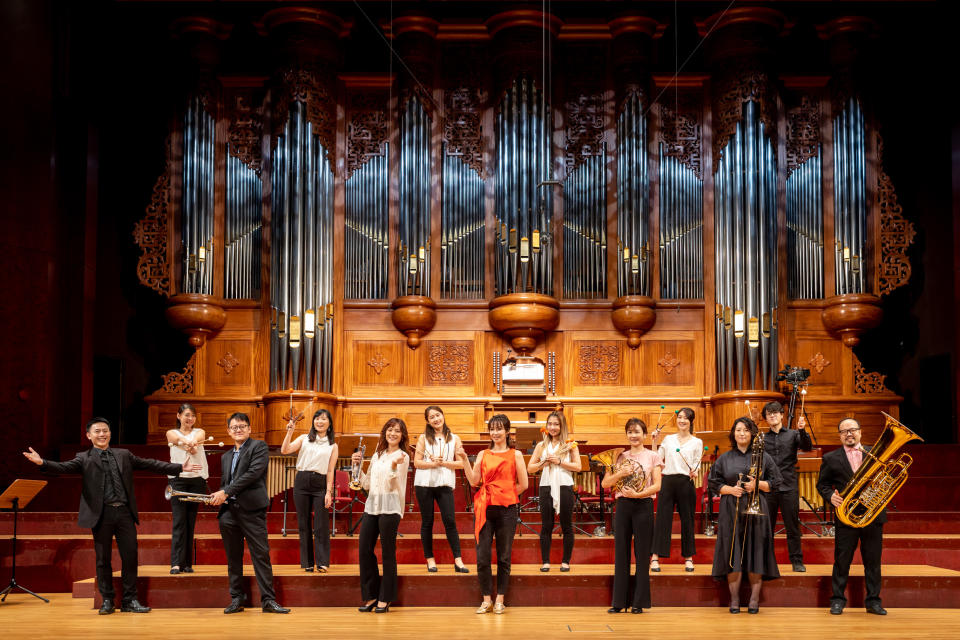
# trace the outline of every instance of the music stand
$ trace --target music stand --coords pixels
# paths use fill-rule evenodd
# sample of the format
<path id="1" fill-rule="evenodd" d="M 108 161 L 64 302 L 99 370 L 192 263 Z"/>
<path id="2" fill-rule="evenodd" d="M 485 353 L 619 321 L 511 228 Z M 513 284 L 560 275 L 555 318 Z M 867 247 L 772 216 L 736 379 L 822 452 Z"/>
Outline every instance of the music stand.
<path id="1" fill-rule="evenodd" d="M 12 510 L 14 515 L 11 564 L 12 568 L 10 582 L 0 593 L 0 602 L 3 602 L 13 589 L 18 589 L 48 603 L 50 601 L 16 582 L 17 530 L 18 514 L 20 509 L 27 506 L 43 487 L 47 486 L 47 481 L 16 479 L 0 496 L 0 510 Z"/>

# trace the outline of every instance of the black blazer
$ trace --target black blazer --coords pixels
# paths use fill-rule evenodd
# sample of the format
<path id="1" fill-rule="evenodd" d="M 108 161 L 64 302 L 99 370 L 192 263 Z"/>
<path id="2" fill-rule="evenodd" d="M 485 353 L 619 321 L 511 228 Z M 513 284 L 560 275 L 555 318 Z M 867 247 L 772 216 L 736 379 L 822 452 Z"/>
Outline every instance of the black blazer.
<path id="1" fill-rule="evenodd" d="M 853 476 L 853 472 L 843 447 L 834 450 L 824 454 L 817 482 L 817 490 L 823 498 L 826 504 L 830 504 L 830 499 L 834 491 L 841 492 Z M 888 520 L 885 508 L 874 520 L 874 524 L 883 524 Z M 866 452 L 870 450 L 869 446 L 864 448 Z M 843 524 L 837 521 L 838 526 Z"/>
<path id="2" fill-rule="evenodd" d="M 101 518 L 103 507 L 103 494 L 104 472 L 99 449 L 91 448 L 77 454 L 74 459 L 64 462 L 44 460 L 41 466 L 42 471 L 50 473 L 82 473 L 82 488 L 78 514 L 78 525 L 87 528 L 94 528 Z M 139 524 L 133 480 L 133 470 L 142 470 L 167 475 L 179 475 L 182 471 L 182 464 L 169 463 L 135 456 L 129 450 L 111 447 L 110 450 L 116 459 L 128 501 L 128 506 L 135 523 Z"/>
<path id="3" fill-rule="evenodd" d="M 250 511 L 268 508 L 270 501 L 266 487 L 266 477 L 269 459 L 268 445 L 263 441 L 251 439 L 240 450 L 236 470 L 231 478 L 230 474 L 233 458 L 236 454 L 236 448 L 228 449 L 221 458 L 222 469 L 221 478 L 221 489 L 230 497 L 235 497 L 237 502 L 242 509 Z M 228 506 L 226 502 L 221 507 L 220 514 L 221 516 Z"/>

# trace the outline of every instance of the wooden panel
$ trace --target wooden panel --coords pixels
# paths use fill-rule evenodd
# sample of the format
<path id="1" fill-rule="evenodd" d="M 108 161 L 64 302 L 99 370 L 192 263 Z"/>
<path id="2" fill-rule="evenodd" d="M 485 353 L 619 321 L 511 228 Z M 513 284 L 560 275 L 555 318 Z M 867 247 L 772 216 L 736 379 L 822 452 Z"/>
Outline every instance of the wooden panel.
<path id="1" fill-rule="evenodd" d="M 578 340 L 573 342 L 576 355 L 574 377 L 576 386 L 618 386 L 622 384 L 623 376 L 623 356 L 624 340 L 585 341 Z"/>
<path id="2" fill-rule="evenodd" d="M 843 393 L 843 371 L 842 360 L 845 355 L 843 345 L 838 341 L 828 337 L 822 333 L 796 332 L 793 342 L 793 352 L 789 359 L 783 357 L 784 361 L 799 367 L 810 369 L 811 374 L 808 380 L 808 389 L 810 393 L 837 395 Z"/>
<path id="3" fill-rule="evenodd" d="M 222 332 L 213 340 L 208 340 L 204 349 L 206 378 L 205 393 L 215 394 L 235 392 L 254 393 L 254 366 L 255 334 L 248 332 Z"/>
<path id="4" fill-rule="evenodd" d="M 352 362 L 352 384 L 357 386 L 372 385 L 394 385 L 403 383 L 405 342 L 400 340 L 391 342 L 385 341 L 363 341 L 357 340 L 352 343 L 352 353 L 348 354 L 348 362 Z"/>
<path id="5" fill-rule="evenodd" d="M 693 387 L 697 382 L 697 369 L 700 359 L 696 357 L 696 344 L 694 340 L 661 340 L 656 338 L 643 341 L 641 345 L 643 364 L 637 372 L 640 386 L 670 386 Z"/>
<path id="6" fill-rule="evenodd" d="M 473 386 L 475 378 L 474 356 L 475 342 L 469 341 L 425 341 L 418 351 L 425 361 L 422 370 L 422 379 L 421 384 L 425 386 L 438 385 L 445 385 Z"/>

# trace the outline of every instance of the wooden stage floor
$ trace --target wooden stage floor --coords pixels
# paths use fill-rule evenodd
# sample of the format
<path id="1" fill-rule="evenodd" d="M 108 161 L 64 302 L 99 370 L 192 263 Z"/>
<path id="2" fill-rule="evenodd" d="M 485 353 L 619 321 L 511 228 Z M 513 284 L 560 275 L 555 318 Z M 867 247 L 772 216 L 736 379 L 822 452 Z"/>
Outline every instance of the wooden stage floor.
<path id="1" fill-rule="evenodd" d="M 477 616 L 472 607 L 399 607 L 384 615 L 361 613 L 352 608 L 297 607 L 287 616 L 264 614 L 257 608 L 226 617 L 219 609 L 158 609 L 149 614 L 116 614 L 98 617 L 87 599 L 78 599 L 64 593 L 45 595 L 52 600 L 49 605 L 25 594 L 12 594 L 0 607 L 0 618 L 5 638 L 49 638 L 87 640 L 91 638 L 176 638 L 182 640 L 201 640 L 259 638 L 374 638 L 422 640 L 426 637 L 449 638 L 548 638 L 677 637 L 678 633 L 686 637 L 717 639 L 751 637 L 764 639 L 842 637 L 846 639 L 955 639 L 960 637 L 960 609 L 889 609 L 888 617 L 871 616 L 861 609 L 850 608 L 841 616 L 832 616 L 823 608 L 762 608 L 759 615 L 730 615 L 724 607 L 659 607 L 639 615 L 607 614 L 602 607 L 508 607 L 506 614 Z"/>

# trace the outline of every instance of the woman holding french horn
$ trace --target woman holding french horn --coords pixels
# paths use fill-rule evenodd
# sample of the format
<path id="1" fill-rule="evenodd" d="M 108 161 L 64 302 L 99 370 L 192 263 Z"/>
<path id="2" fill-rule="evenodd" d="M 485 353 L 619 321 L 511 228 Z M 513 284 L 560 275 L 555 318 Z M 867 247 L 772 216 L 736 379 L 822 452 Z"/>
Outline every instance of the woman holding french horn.
<path id="1" fill-rule="evenodd" d="M 178 428 L 168 430 L 166 436 L 170 450 L 170 462 L 180 464 L 190 462 L 200 466 L 200 471 L 183 472 L 178 476 L 169 476 L 169 485 L 173 490 L 192 494 L 207 494 L 208 465 L 204 448 L 206 437 L 204 430 L 195 426 L 197 420 L 196 409 L 190 403 L 182 403 L 178 409 L 177 418 Z M 193 500 L 182 500 L 175 496 L 170 498 L 172 514 L 171 560 L 170 574 L 193 573 L 192 556 L 195 524 L 200 502 Z"/>
<path id="2" fill-rule="evenodd" d="M 424 432 L 417 440 L 414 461 L 415 468 L 414 488 L 421 514 L 421 540 L 428 573 L 438 572 L 433 551 L 434 502 L 438 505 L 448 543 L 454 556 L 455 572 L 470 573 L 461 557 L 460 539 L 456 527 L 454 497 L 456 470 L 464 467 L 456 454 L 463 449 L 461 439 L 451 432 L 445 421 L 442 409 L 438 406 L 433 405 L 425 408 L 424 415 L 427 424 Z"/>
<path id="3" fill-rule="evenodd" d="M 780 473 L 771 456 L 763 451 L 763 439 L 756 424 L 747 416 L 736 420 L 729 433 L 731 450 L 721 455 L 711 468 L 709 483 L 712 493 L 721 495 L 718 522 L 718 530 L 712 572 L 714 578 L 720 580 L 726 578 L 730 594 L 730 614 L 740 613 L 740 588 L 744 574 L 748 576 L 751 589 L 748 612 L 752 614 L 758 613 L 762 582 L 780 577 L 774 553 L 772 532 L 768 509 L 762 494 L 778 489 L 780 481 Z"/>
<path id="4" fill-rule="evenodd" d="M 654 519 L 653 500 L 661 486 L 661 464 L 658 454 L 644 447 L 646 424 L 638 418 L 631 418 L 626 422 L 625 429 L 630 448 L 619 453 L 611 470 L 604 475 L 601 485 L 604 489 L 613 489 L 616 502 L 614 518 L 615 538 L 615 572 L 611 607 L 608 613 L 618 613 L 627 609 L 628 601 L 632 603 L 630 613 L 638 614 L 651 605 L 649 569 L 649 559 L 653 535 Z M 633 542 L 636 571 L 633 582 L 633 595 L 630 599 L 630 543 Z"/>
<path id="5" fill-rule="evenodd" d="M 574 542 L 574 533 L 572 519 L 574 500 L 573 486 L 574 480 L 573 473 L 581 470 L 580 457 L 576 442 L 568 436 L 567 424 L 563 412 L 555 411 L 548 415 L 542 441 L 535 448 L 527 467 L 528 473 L 540 473 L 539 502 L 541 517 L 540 543 L 542 563 L 541 572 L 548 572 L 550 568 L 550 555 L 555 514 L 559 513 L 560 524 L 563 537 L 563 551 L 560 572 L 569 572 Z"/>

